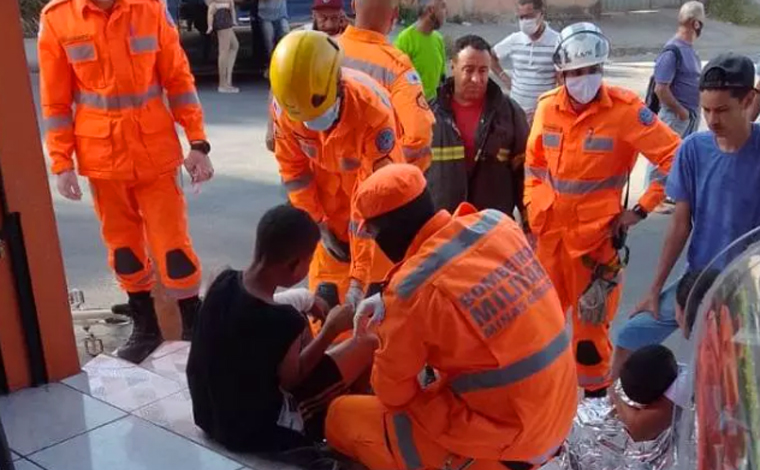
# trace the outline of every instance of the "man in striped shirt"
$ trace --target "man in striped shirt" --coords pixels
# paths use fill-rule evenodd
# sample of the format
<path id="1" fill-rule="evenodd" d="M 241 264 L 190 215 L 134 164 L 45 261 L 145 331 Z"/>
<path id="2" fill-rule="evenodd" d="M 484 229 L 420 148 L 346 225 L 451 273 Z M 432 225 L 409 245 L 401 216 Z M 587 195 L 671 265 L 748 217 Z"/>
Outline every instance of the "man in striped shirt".
<path id="1" fill-rule="evenodd" d="M 493 49 L 492 71 L 500 78 L 511 92 L 511 96 L 524 110 L 531 124 L 538 100 L 541 95 L 557 86 L 557 77 L 552 58 L 555 49 L 559 40 L 559 34 L 544 21 L 544 0 L 518 0 L 517 11 L 520 31 L 513 33 L 497 44 Z M 511 78 L 504 70 L 500 64 L 507 59 L 511 60 L 513 71 Z"/>

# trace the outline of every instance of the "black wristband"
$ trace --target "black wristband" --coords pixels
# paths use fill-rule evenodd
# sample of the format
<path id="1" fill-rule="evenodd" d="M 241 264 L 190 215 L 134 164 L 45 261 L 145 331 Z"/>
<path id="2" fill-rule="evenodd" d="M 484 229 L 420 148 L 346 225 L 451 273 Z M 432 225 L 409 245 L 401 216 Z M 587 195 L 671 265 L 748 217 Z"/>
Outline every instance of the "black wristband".
<path id="1" fill-rule="evenodd" d="M 638 204 L 637 204 L 633 207 L 632 211 L 642 219 L 646 219 L 648 215 L 648 212 L 642 207 Z"/>
<path id="2" fill-rule="evenodd" d="M 210 154 L 211 148 L 209 141 L 201 140 L 199 141 L 195 141 L 191 142 L 190 147 L 193 150 L 199 151 L 207 155 Z"/>

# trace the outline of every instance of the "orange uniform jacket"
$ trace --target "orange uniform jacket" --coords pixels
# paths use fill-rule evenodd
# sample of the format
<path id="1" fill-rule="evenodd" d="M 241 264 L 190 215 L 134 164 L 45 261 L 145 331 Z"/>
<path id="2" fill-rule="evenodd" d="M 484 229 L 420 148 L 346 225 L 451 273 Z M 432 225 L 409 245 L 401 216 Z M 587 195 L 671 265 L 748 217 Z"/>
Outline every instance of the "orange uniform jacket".
<path id="1" fill-rule="evenodd" d="M 414 164 L 424 171 L 429 167 L 432 156 L 431 152 L 432 132 L 435 120 L 426 100 L 421 80 L 409 58 L 390 43 L 384 35 L 376 32 L 348 26 L 344 33 L 339 37 L 339 42 L 345 53 L 344 66 L 353 69 L 362 71 L 372 77 L 388 90 L 395 114 L 398 133 L 404 157 L 408 163 Z"/>
<path id="2" fill-rule="evenodd" d="M 316 222 L 325 221 L 332 232 L 344 241 L 349 241 L 351 249 L 351 265 L 350 276 L 368 286 L 373 259 L 374 243 L 367 234 L 359 233 L 356 213 L 352 215 L 351 198 L 357 185 L 372 173 L 375 162 L 387 156 L 398 163 L 402 160 L 395 136 L 395 121 L 387 93 L 375 82 L 361 72 L 343 69 L 341 114 L 337 125 L 328 132 L 317 132 L 309 130 L 301 123 L 291 120 L 274 101 L 272 107 L 275 142 L 275 155 L 278 161 L 282 179 L 293 205 L 308 212 Z"/>
<path id="3" fill-rule="evenodd" d="M 137 178 L 152 177 L 175 170 L 182 160 L 182 151 L 174 126 L 176 121 L 184 127 L 189 140 L 205 140 L 202 111 L 185 54 L 177 39 L 178 32 L 160 0 L 118 0 L 109 15 L 86 0 L 53 0 L 42 11 L 38 46 L 40 65 L 41 99 L 48 151 L 52 161 L 52 172 L 56 174 L 75 168 L 71 155 L 76 154 L 79 173 L 92 178 L 131 180 Z M 163 99 L 165 91 L 171 110 L 167 109 Z"/>
<path id="4" fill-rule="evenodd" d="M 556 292 L 517 224 L 504 214 L 492 209 L 477 213 L 470 204 L 462 204 L 454 215 L 442 210 L 424 226 L 411 245 L 405 261 L 390 274 L 390 282 L 383 296 L 387 314 L 377 330 L 381 345 L 376 353 L 372 373 L 372 386 L 381 402 L 395 412 L 393 419 L 398 444 L 409 468 L 418 468 L 409 456 L 416 455 L 411 429 L 416 433 L 420 430 L 442 447 L 459 456 L 492 461 L 513 460 L 541 463 L 552 457 L 569 432 L 576 409 L 576 371 L 562 312 Z M 441 378 L 425 390 L 421 389 L 417 377 L 427 363 L 440 372 Z"/>
<path id="5" fill-rule="evenodd" d="M 530 228 L 537 235 L 561 230 L 563 240 L 572 256 L 581 256 L 594 250 L 611 237 L 609 225 L 621 211 L 621 195 L 639 152 L 656 165 L 656 178 L 638 202 L 645 210 L 652 211 L 664 198 L 664 185 L 680 140 L 678 136 L 649 110 L 633 92 L 616 87 L 603 85 L 599 96 L 579 117 L 572 108 L 565 87 L 560 87 L 543 95 L 539 101 L 526 151 L 526 163 L 525 204 L 528 209 Z"/>

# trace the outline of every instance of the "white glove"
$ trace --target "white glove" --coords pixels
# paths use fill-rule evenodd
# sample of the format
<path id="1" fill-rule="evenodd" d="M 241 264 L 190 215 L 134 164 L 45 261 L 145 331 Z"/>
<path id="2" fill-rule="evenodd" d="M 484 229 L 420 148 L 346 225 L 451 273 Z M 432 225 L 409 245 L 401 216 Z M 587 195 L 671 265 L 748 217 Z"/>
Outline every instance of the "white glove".
<path id="1" fill-rule="evenodd" d="M 274 301 L 280 304 L 289 305 L 303 313 L 309 313 L 313 307 L 315 302 L 315 295 L 306 288 L 295 288 L 275 293 L 273 297 Z"/>
<path id="2" fill-rule="evenodd" d="M 351 305 L 356 309 L 365 296 L 365 291 L 362 283 L 355 279 L 351 279 L 349 287 L 345 297 L 345 303 Z"/>
<path id="3" fill-rule="evenodd" d="M 82 199 L 82 192 L 78 182 L 77 176 L 74 170 L 68 170 L 56 175 L 56 184 L 58 192 L 65 198 L 77 201 Z"/>
<path id="4" fill-rule="evenodd" d="M 354 337 L 360 337 L 366 335 L 372 328 L 381 323 L 385 315 L 385 307 L 382 295 L 378 293 L 360 302 L 354 317 Z"/>

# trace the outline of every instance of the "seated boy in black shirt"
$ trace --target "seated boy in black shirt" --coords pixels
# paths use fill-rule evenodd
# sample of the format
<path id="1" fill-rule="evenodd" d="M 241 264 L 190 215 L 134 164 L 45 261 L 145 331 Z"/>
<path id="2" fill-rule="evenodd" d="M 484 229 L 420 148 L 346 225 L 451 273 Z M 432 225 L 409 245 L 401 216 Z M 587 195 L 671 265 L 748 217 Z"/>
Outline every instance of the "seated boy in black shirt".
<path id="1" fill-rule="evenodd" d="M 322 439 L 324 419 L 328 404 L 347 389 L 369 366 L 376 345 L 371 337 L 351 339 L 327 351 L 338 334 L 352 329 L 354 312 L 350 306 L 337 307 L 329 312 L 318 335 L 312 339 L 306 316 L 291 306 L 277 304 L 273 299 L 276 288 L 294 286 L 306 276 L 313 253 L 320 238 L 319 228 L 304 211 L 284 205 L 269 210 L 259 222 L 253 263 L 243 272 L 229 269 L 221 273 L 211 285 L 203 302 L 195 329 L 187 369 L 188 384 L 192 400 L 195 423 L 212 438 L 231 450 L 246 452 L 278 452 L 309 445 Z"/>

